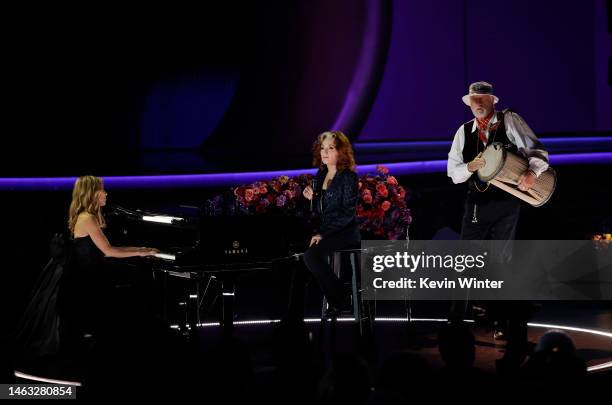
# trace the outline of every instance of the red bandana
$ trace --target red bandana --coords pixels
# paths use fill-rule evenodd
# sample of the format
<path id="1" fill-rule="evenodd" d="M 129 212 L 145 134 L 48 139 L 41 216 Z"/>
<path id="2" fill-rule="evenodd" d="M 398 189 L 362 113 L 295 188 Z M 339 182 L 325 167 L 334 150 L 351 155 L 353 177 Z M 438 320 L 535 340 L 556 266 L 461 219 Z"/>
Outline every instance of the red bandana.
<path id="1" fill-rule="evenodd" d="M 489 124 L 489 123 L 492 118 L 494 114 L 494 111 L 490 111 L 492 112 L 486 117 L 482 119 L 476 118 L 476 120 L 478 128 L 478 133 L 480 141 L 485 145 L 487 145 L 487 138 L 485 133 Z M 489 130 L 489 132 L 490 132 L 494 131 L 499 123 L 498 121 L 497 123 L 492 126 Z"/>

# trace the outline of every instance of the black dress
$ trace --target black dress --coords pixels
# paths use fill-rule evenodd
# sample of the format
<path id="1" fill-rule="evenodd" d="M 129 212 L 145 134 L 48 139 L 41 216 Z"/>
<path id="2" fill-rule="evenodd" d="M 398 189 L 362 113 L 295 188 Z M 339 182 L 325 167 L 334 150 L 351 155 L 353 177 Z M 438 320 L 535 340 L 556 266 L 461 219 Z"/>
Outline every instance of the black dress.
<path id="1" fill-rule="evenodd" d="M 71 244 L 65 234 L 56 234 L 52 239 L 50 245 L 51 257 L 39 275 L 30 295 L 28 304 L 15 331 L 16 359 L 26 363 L 43 357 L 57 354 L 59 347 L 59 318 L 57 308 L 58 292 L 61 278 L 70 260 Z"/>
<path id="2" fill-rule="evenodd" d="M 71 256 L 60 283 L 58 302 L 58 309 L 60 320 L 60 344 L 62 348 L 76 344 L 86 335 L 95 335 L 100 332 L 104 316 L 102 310 L 104 297 L 103 290 L 105 284 L 103 279 L 104 255 L 89 236 L 72 239 Z"/>
<path id="3" fill-rule="evenodd" d="M 103 271 L 104 255 L 97 247 L 89 236 L 71 239 L 58 233 L 51 242 L 51 258 L 39 276 L 31 295 L 29 303 L 16 330 L 15 341 L 17 350 L 16 357 L 22 361 L 29 362 L 47 356 L 52 356 L 65 352 L 73 352 L 82 348 L 83 339 L 85 335 L 95 336 L 100 331 L 104 318 L 102 308 L 104 293 Z"/>

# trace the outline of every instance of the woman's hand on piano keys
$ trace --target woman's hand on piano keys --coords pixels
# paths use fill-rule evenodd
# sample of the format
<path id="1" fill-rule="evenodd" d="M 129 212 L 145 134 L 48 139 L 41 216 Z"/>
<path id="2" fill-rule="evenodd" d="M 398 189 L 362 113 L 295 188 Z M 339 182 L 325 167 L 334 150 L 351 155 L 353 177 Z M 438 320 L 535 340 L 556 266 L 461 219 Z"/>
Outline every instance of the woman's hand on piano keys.
<path id="1" fill-rule="evenodd" d="M 147 257 L 145 256 L 152 256 L 159 252 L 159 250 L 154 248 L 142 247 L 138 249 L 139 256 Z"/>

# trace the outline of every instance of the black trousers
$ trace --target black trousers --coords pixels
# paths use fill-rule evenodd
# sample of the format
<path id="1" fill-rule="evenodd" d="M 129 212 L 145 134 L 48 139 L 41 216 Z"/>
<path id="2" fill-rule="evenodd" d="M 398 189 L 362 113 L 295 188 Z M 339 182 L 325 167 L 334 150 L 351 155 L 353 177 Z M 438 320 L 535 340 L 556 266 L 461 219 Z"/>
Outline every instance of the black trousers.
<path id="1" fill-rule="evenodd" d="M 486 200 L 483 195 L 479 195 L 471 191 L 465 202 L 460 239 L 465 240 L 497 240 L 504 241 L 503 246 L 495 255 L 495 261 L 502 263 L 508 263 L 512 256 L 512 246 L 520 211 L 520 200 L 509 195 L 506 198 L 501 190 L 495 192 L 492 199 Z M 468 301 L 467 297 L 458 297 L 452 301 L 450 311 L 450 319 L 457 321 L 464 319 L 467 312 Z M 495 313 L 501 312 L 495 309 Z"/>
<path id="2" fill-rule="evenodd" d="M 461 240 L 514 240 L 516 228 L 520 212 L 521 200 L 511 196 L 507 199 L 486 201 L 487 202 L 473 202 L 468 198 L 465 203 L 465 211 L 462 221 Z"/>
<path id="3" fill-rule="evenodd" d="M 310 274 L 317 283 L 331 306 L 340 307 L 343 301 L 344 292 L 342 283 L 334 273 L 328 261 L 333 252 L 338 250 L 350 248 L 359 247 L 361 240 L 359 227 L 356 223 L 340 231 L 322 239 L 319 243 L 310 247 L 305 251 L 303 263 L 298 263 L 294 266 L 289 303 L 289 307 L 287 317 L 292 318 L 303 318 L 304 310 L 304 299 L 305 287 Z"/>
<path id="4" fill-rule="evenodd" d="M 497 240 L 505 242 L 499 251 L 495 253 L 495 260 L 501 263 L 507 263 L 511 261 L 513 244 L 520 212 L 521 201 L 515 197 L 509 196 L 505 198 L 486 201 L 475 201 L 468 197 L 465 203 L 465 211 L 462 221 L 461 240 Z M 526 302 L 514 301 L 491 301 L 486 306 L 490 319 L 496 321 L 507 336 L 508 342 L 505 357 L 520 357 L 526 351 L 527 341 L 527 320 L 529 315 L 531 304 Z M 467 300 L 462 301 L 453 301 L 451 308 L 451 319 L 462 319 L 467 309 Z"/>

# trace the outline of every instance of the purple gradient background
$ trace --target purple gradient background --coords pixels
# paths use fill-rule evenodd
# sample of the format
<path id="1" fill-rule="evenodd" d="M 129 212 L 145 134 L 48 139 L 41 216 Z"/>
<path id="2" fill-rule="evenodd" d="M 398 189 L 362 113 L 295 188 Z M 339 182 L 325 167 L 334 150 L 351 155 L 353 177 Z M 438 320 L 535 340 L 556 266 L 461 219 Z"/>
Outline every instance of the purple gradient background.
<path id="1" fill-rule="evenodd" d="M 425 2 L 412 0 L 394 0 L 393 25 L 387 63 L 382 83 L 368 120 L 359 137 L 360 141 L 391 139 L 450 138 L 461 123 L 471 118 L 469 110 L 460 101 L 469 83 L 478 80 L 487 80 L 494 84 L 496 94 L 500 97 L 499 108 L 511 107 L 521 114 L 536 133 L 559 133 L 577 131 L 611 130 L 612 90 L 605 82 L 605 73 L 610 52 L 610 36 L 605 27 L 605 2 L 601 0 L 564 2 L 519 0 L 491 1 L 478 0 Z"/>

